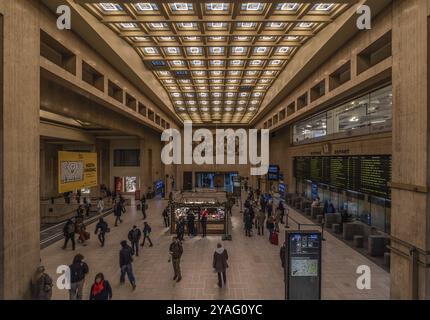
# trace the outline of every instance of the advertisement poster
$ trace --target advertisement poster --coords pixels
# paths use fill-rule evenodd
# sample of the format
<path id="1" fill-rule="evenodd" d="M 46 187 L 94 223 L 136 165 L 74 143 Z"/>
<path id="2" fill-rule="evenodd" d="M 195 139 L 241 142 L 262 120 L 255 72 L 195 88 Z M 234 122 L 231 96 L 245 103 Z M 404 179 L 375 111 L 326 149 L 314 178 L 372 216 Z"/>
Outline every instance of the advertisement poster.
<path id="1" fill-rule="evenodd" d="M 68 152 L 60 151 L 58 154 L 59 182 L 59 193 L 62 193 L 85 188 L 89 188 L 97 186 L 98 183 L 97 178 L 97 153 L 88 153 Z"/>

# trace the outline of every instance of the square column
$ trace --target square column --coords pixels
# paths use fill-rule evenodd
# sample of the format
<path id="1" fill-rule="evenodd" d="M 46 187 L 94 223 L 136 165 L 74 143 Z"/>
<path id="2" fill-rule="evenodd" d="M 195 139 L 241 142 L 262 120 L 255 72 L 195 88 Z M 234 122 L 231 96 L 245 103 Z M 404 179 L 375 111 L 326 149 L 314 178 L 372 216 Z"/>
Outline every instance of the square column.
<path id="1" fill-rule="evenodd" d="M 0 1 L 0 4 L 0 79 L 0 169 L 1 173 L 0 188 L 0 299 L 21 299 L 29 297 L 30 281 L 33 274 L 40 263 L 40 215 L 39 202 L 40 142 L 39 134 L 40 84 L 40 69 L 39 64 L 40 48 L 39 1 L 26 0 Z"/>

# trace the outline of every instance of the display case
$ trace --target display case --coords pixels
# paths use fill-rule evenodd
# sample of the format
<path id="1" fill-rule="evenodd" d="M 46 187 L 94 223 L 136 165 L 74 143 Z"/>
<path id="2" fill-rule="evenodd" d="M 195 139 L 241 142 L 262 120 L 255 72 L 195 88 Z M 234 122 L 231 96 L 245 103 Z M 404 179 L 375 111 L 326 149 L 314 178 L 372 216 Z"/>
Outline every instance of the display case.
<path id="1" fill-rule="evenodd" d="M 225 208 L 226 204 L 215 201 L 207 200 L 199 200 L 183 199 L 183 202 L 174 202 L 172 203 L 171 228 L 171 232 L 172 234 L 176 233 L 176 228 L 177 222 L 181 219 L 185 219 L 185 234 L 188 234 L 188 222 L 187 224 L 189 210 L 194 214 L 195 227 L 196 233 L 197 235 L 202 233 L 200 220 L 201 214 L 205 208 L 210 212 L 207 219 L 207 234 L 210 235 L 224 234 L 226 231 L 226 210 Z"/>

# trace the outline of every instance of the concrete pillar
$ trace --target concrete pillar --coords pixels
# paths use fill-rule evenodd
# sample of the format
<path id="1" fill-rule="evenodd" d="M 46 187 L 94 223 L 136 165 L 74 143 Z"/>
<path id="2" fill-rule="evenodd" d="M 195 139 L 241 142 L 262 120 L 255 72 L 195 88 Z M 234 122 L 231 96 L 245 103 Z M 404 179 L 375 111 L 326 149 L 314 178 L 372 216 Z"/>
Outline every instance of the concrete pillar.
<path id="1" fill-rule="evenodd" d="M 429 47 L 428 17 L 429 9 L 428 1 L 418 0 L 401 0 L 393 2 L 393 28 L 392 33 L 393 39 L 393 154 L 392 199 L 391 235 L 421 250 L 426 251 L 430 250 L 430 201 L 429 185 L 430 169 L 429 96 L 429 71 L 428 67 Z M 412 263 L 414 257 L 407 245 L 403 245 L 396 241 L 392 241 L 393 248 L 391 258 L 391 298 L 396 299 L 430 299 L 430 275 L 427 269 Z M 419 253 L 418 258 L 422 261 L 428 261 L 428 257 Z"/>
<path id="2" fill-rule="evenodd" d="M 148 176 L 148 173 L 147 154 L 145 147 L 146 147 L 145 139 L 140 139 L 140 173 L 141 171 L 140 180 L 140 187 L 141 193 L 142 195 L 146 193 L 148 187 L 148 183 L 146 180 Z"/>
<path id="3" fill-rule="evenodd" d="M 39 170 L 39 143 L 39 129 L 40 83 L 39 60 L 40 52 L 39 1 L 27 0 L 15 0 L 13 1 L 0 1 L 0 51 L 0 93 L 0 168 L 1 172 L 0 189 L 0 299 L 21 299 L 29 296 L 29 286 L 32 275 L 39 265 L 40 254 Z"/>

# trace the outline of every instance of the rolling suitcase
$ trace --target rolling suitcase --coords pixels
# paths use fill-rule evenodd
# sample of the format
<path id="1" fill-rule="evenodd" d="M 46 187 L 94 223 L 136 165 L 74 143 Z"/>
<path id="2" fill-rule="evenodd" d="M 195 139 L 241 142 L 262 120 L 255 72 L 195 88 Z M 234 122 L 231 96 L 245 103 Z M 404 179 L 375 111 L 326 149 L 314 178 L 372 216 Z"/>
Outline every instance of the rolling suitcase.
<path id="1" fill-rule="evenodd" d="M 273 232 L 270 237 L 270 240 L 271 244 L 278 246 L 279 245 L 279 241 L 278 234 L 277 232 Z"/>

